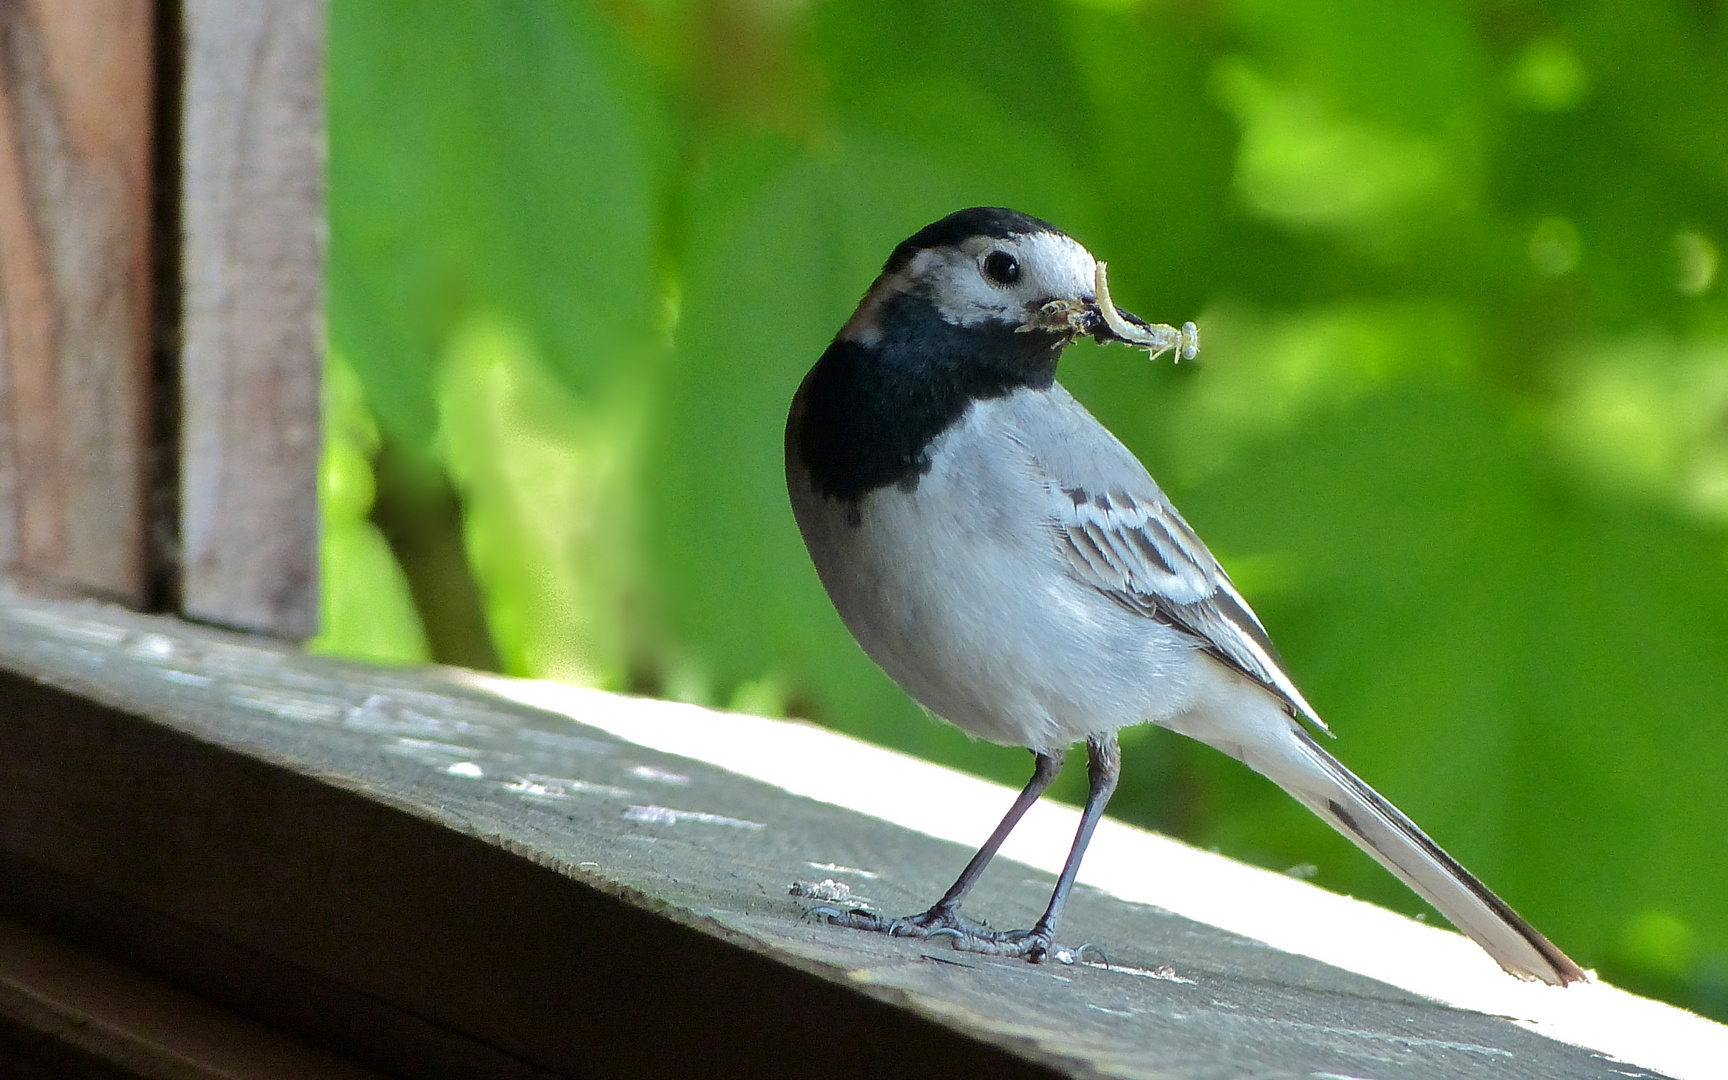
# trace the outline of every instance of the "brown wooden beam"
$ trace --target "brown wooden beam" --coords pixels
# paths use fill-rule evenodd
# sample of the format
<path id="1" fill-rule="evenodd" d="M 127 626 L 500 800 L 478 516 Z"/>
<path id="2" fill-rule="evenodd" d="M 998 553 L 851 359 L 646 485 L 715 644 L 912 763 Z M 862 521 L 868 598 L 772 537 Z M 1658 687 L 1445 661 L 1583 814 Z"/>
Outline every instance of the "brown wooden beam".
<path id="1" fill-rule="evenodd" d="M 323 68 L 324 4 L 319 0 L 188 0 L 184 7 L 182 390 L 181 542 L 183 611 L 195 618 L 287 638 L 310 637 L 317 629 L 317 467 L 322 443 L 319 394 L 323 342 L 324 178 Z"/>
<path id="2" fill-rule="evenodd" d="M 104 596 L 136 606 L 144 600 L 146 515 L 144 492 L 151 306 L 150 180 L 154 50 L 152 6 L 137 0 L 11 0 L 0 4 L 0 576 L 55 591 Z"/>

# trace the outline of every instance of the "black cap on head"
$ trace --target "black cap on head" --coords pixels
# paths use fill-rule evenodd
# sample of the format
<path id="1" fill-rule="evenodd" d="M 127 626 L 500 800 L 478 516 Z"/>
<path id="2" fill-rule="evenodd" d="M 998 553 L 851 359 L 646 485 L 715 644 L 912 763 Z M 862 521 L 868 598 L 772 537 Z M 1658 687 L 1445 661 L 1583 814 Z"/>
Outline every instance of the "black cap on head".
<path id="1" fill-rule="evenodd" d="M 1043 232 L 1064 235 L 1058 228 L 1043 220 L 1011 209 L 996 207 L 973 207 L 957 211 L 923 228 L 895 248 L 884 266 L 883 274 L 893 273 L 903 267 L 918 251 L 953 245 L 974 236 L 1002 238 Z"/>

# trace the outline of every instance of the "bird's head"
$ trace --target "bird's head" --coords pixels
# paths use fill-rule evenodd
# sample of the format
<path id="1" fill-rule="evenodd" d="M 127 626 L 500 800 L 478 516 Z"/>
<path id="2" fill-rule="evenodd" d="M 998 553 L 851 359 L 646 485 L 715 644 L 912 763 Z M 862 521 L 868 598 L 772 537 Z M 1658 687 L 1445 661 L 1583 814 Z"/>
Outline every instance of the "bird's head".
<path id="1" fill-rule="evenodd" d="M 948 326 L 989 333 L 1005 330 L 1033 334 L 1058 348 L 1077 337 L 1092 336 L 1101 341 L 1125 340 L 1108 326 L 1097 296 L 1097 262 L 1084 246 L 1054 226 L 1035 217 L 1003 208 L 980 207 L 957 211 L 919 231 L 896 248 L 872 287 L 839 336 L 866 346 L 876 346 L 891 329 L 884 323 L 897 317 L 906 299 L 926 301 L 930 312 Z M 1118 312 L 1130 326 L 1147 327 L 1138 317 Z"/>

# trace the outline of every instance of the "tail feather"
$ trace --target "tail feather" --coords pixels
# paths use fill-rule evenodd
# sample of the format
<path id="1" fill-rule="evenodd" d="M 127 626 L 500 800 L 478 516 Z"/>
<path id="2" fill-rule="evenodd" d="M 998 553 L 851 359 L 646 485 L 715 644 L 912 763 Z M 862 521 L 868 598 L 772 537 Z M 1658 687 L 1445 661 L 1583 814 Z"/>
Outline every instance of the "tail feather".
<path id="1" fill-rule="evenodd" d="M 1325 751 L 1304 729 L 1293 728 L 1301 754 L 1280 762 L 1253 762 L 1254 765 L 1392 872 L 1477 943 L 1510 974 L 1557 985 L 1586 980 L 1582 969 L 1419 829 L 1409 818 Z"/>

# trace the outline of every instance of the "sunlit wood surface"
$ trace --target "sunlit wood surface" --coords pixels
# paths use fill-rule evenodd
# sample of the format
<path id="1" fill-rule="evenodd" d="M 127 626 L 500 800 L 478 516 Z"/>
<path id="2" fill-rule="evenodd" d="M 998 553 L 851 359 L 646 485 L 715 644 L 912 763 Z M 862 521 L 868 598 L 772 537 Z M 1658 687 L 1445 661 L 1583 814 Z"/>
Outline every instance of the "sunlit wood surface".
<path id="1" fill-rule="evenodd" d="M 840 882 L 885 911 L 910 911 L 939 893 L 968 853 L 963 847 L 505 700 L 440 671 L 372 668 L 307 657 L 285 646 L 101 607 L 12 599 L 0 614 L 0 914 L 41 925 L 380 1071 L 412 1076 L 692 1076 L 725 1061 L 728 1076 L 1159 1076 L 1621 1077 L 1609 1061 L 1497 1017 L 1459 1010 L 1162 910 L 1078 889 L 1064 938 L 1104 944 L 1111 967 L 1042 965 L 956 953 L 944 945 L 844 931 L 803 918 L 813 900 L 787 895 L 792 883 Z M 1050 876 L 1008 861 L 988 874 L 968 908 L 1002 923 L 1029 923 L 1050 891 Z"/>

